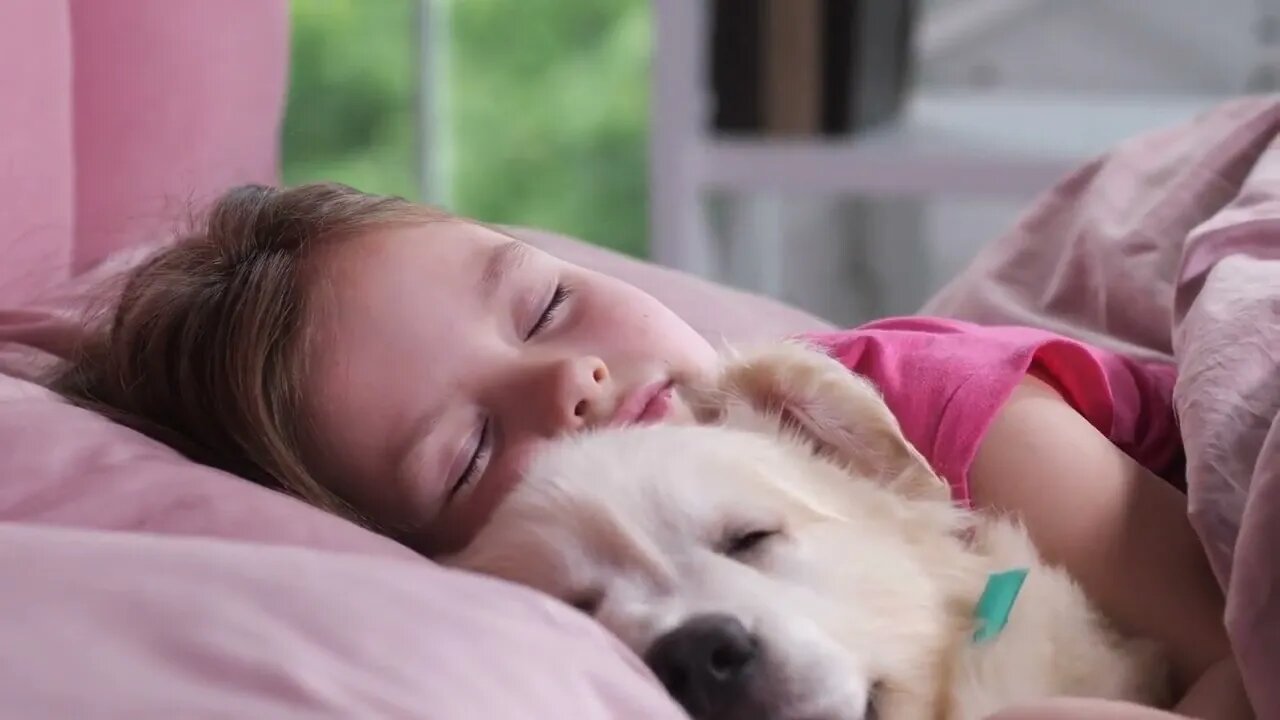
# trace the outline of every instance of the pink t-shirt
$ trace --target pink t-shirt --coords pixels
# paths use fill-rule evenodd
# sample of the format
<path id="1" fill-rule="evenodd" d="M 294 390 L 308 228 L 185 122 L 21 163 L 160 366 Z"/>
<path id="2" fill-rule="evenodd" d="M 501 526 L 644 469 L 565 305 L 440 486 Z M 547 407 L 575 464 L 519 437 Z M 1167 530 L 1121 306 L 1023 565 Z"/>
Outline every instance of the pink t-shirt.
<path id="1" fill-rule="evenodd" d="M 1159 476 L 1181 484 L 1181 443 L 1171 402 L 1176 369 L 1170 364 L 1142 362 L 1041 330 L 1017 327 L 989 327 L 939 318 L 911 317 L 880 320 L 851 330 L 804 336 L 850 368 L 877 385 L 906 435 L 951 487 L 956 501 L 969 503 L 968 472 L 980 443 L 994 417 L 1026 374 L 1030 371 L 1056 387 L 1070 405 L 1129 456 Z"/>

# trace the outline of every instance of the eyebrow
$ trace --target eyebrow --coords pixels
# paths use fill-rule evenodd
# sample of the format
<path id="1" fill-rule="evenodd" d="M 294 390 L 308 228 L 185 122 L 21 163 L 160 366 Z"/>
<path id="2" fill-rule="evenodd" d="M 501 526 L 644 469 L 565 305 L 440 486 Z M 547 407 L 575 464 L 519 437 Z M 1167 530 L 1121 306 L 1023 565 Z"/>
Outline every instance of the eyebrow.
<path id="1" fill-rule="evenodd" d="M 485 261 L 480 280 L 480 286 L 483 297 L 491 298 L 507 276 L 520 267 L 528 256 L 528 248 L 524 243 L 516 240 L 511 240 L 493 249 L 489 254 Z"/>

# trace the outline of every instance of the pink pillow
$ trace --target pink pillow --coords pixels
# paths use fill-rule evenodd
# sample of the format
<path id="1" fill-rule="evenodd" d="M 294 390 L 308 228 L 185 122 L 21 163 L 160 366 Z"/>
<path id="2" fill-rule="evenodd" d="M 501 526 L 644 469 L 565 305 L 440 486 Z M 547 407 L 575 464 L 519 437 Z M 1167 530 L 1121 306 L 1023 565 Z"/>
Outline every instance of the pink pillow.
<path id="1" fill-rule="evenodd" d="M 349 551 L 392 557 L 417 558 L 414 553 L 391 541 L 283 495 L 191 461 L 166 446 L 89 411 L 73 407 L 38 385 L 12 376 L 0 375 L 0 496 L 0 521 L 217 537 Z"/>
<path id="2" fill-rule="evenodd" d="M 0 694 L 4 717 L 44 720 L 79 718 L 250 718 L 293 719 L 347 718 L 492 720 L 637 718 L 673 720 L 684 717 L 634 656 L 585 617 L 522 588 L 435 567 L 430 564 L 224 541 L 0 523 L 0 638 Z"/>

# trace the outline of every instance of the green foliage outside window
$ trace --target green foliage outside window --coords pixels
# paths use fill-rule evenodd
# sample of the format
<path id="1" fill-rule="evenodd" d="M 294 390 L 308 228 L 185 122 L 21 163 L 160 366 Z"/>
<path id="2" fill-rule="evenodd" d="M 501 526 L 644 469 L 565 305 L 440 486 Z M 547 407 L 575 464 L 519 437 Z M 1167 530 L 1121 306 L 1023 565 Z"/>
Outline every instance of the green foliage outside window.
<path id="1" fill-rule="evenodd" d="M 432 0 L 446 3 L 449 22 L 448 135 L 453 156 L 452 211 L 493 222 L 530 225 L 559 231 L 642 256 L 647 243 L 647 178 L 646 139 L 650 40 L 649 7 L 647 0 Z M 413 0 L 292 0 L 293 42 L 289 105 L 283 136 L 284 173 L 287 184 L 332 178 L 374 192 L 419 198 L 417 1 Z"/>

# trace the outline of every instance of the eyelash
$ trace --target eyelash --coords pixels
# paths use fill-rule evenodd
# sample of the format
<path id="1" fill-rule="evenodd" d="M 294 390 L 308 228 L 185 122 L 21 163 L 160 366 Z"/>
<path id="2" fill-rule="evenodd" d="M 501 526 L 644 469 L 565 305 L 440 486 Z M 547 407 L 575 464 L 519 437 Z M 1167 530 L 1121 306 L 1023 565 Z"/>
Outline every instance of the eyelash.
<path id="1" fill-rule="evenodd" d="M 554 318 L 558 311 L 569 298 L 572 293 L 572 289 L 563 284 L 557 284 L 552 296 L 543 312 L 526 336 L 526 340 L 530 339 L 547 327 Z"/>
<path id="2" fill-rule="evenodd" d="M 449 492 L 445 502 L 451 501 L 456 494 L 474 480 L 477 470 L 488 455 L 491 449 L 491 444 L 489 440 L 490 430 L 490 422 L 487 418 L 483 423 L 477 446 L 468 464 Z"/>

